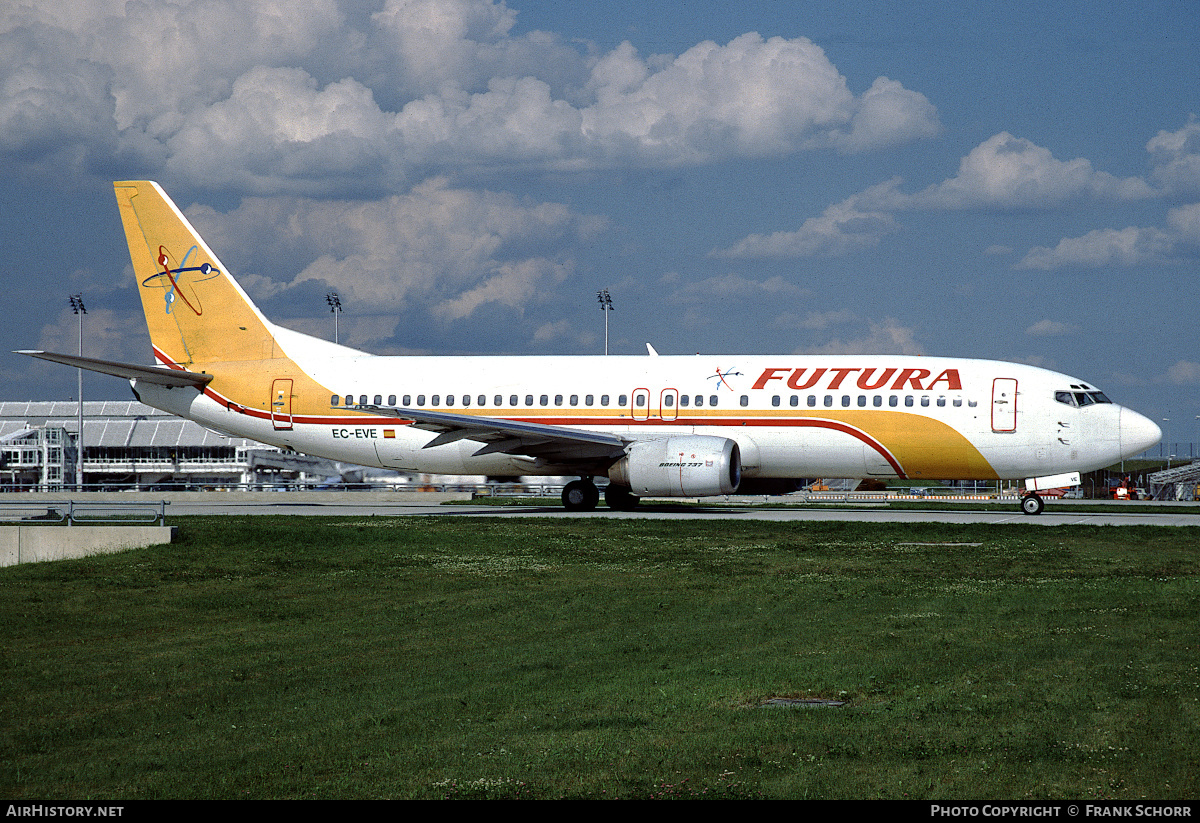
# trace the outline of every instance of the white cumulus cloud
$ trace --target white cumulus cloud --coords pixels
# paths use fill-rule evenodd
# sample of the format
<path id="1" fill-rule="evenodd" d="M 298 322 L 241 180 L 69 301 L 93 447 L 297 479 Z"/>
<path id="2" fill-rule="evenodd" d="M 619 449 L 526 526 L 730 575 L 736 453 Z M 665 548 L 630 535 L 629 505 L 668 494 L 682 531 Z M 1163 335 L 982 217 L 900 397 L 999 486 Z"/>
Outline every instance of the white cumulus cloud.
<path id="1" fill-rule="evenodd" d="M 440 173 L 477 168 L 595 169 L 628 166 L 680 166 L 736 157 L 769 156 L 820 148 L 863 152 L 934 135 L 940 130 L 936 110 L 923 95 L 883 76 L 857 95 L 821 49 L 808 40 L 743 34 L 724 45 L 706 41 L 673 56 L 643 58 L 627 43 L 603 55 L 543 32 L 513 35 L 516 11 L 493 0 L 384 0 L 373 13 L 351 12 L 334 0 L 267 0 L 263 2 L 142 0 L 136 3 L 98 2 L 47 7 L 9 5 L 0 11 L 0 152 L 132 158 L 151 171 L 166 168 L 176 179 L 245 192 L 305 192 L 340 181 L 342 192 L 364 180 L 378 189 Z"/>

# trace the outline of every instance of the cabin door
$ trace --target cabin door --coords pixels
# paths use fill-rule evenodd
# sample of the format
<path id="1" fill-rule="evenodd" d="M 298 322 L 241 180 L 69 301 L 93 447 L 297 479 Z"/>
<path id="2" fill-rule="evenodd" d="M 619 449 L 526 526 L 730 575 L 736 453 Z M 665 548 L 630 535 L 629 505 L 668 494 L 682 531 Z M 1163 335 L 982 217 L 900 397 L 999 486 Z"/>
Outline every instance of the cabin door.
<path id="1" fill-rule="evenodd" d="M 270 414 L 274 430 L 292 430 L 292 398 L 293 380 L 288 378 L 273 379 L 270 402 Z"/>
<path id="2" fill-rule="evenodd" d="M 993 432 L 1015 432 L 1017 423 L 1016 417 L 1017 411 L 1017 380 L 1009 378 L 996 378 L 993 383 L 991 425 Z"/>

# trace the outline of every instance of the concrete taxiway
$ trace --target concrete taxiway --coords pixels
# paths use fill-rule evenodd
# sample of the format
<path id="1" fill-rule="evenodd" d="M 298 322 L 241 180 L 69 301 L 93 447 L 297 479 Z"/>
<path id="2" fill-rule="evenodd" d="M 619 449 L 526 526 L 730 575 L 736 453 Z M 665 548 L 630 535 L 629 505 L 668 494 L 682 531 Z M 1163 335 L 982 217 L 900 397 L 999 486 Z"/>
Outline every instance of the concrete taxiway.
<path id="1" fill-rule="evenodd" d="M 767 506 L 720 502 L 687 504 L 667 501 L 646 501 L 632 512 L 614 511 L 602 506 L 588 513 L 568 512 L 549 497 L 544 505 L 484 505 L 472 502 L 471 493 L 461 492 L 193 492 L 137 495 L 122 493 L 31 497 L 26 500 L 34 508 L 70 498 L 96 500 L 106 497 L 125 503 L 138 499 L 148 502 L 166 500 L 166 518 L 186 516 L 251 515 L 322 516 L 384 516 L 531 517 L 585 519 L 608 518 L 630 519 L 751 520 L 782 522 L 834 522 L 1020 524 L 1046 526 L 1087 525 L 1129 526 L 1133 525 L 1200 526 L 1200 509 L 1195 505 L 1110 503 L 1097 512 L 1094 501 L 1050 501 L 1042 515 L 1024 515 L 1013 501 L 1010 510 L 985 511 L 954 507 L 923 509 L 900 509 L 877 503 L 862 504 L 842 503 Z M 1136 506 L 1139 511 L 1128 511 L 1126 506 Z"/>
<path id="2" fill-rule="evenodd" d="M 1119 503 L 1104 511 L 1083 511 L 1079 505 L 1050 503 L 1040 515 L 1024 515 L 1013 502 L 1011 511 L 976 511 L 948 506 L 944 509 L 901 509 L 878 505 L 756 506 L 700 503 L 687 505 L 669 502 L 645 502 L 632 512 L 613 511 L 602 505 L 590 513 L 567 512 L 555 501 L 547 500 L 546 505 L 482 505 L 469 502 L 469 494 L 458 500 L 391 500 L 366 493 L 343 493 L 324 498 L 290 499 L 291 495 L 268 495 L 274 499 L 240 502 L 209 499 L 171 501 L 170 515 L 261 514 L 304 516 L 373 516 L 534 517 L 583 519 L 612 518 L 626 519 L 755 520 L 782 522 L 912 522 L 1020 524 L 1048 526 L 1077 525 L 1148 525 L 1177 526 L 1200 525 L 1200 515 L 1195 507 L 1185 508 L 1164 505 L 1151 512 L 1122 512 Z"/>

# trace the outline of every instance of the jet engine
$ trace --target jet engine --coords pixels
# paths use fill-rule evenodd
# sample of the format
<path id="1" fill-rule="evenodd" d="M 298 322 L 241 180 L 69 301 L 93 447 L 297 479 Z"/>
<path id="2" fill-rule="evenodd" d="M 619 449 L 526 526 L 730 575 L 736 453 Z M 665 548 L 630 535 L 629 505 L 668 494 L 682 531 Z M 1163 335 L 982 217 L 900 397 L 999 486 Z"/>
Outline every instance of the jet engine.
<path id="1" fill-rule="evenodd" d="M 734 493 L 741 479 L 740 451 L 737 443 L 725 438 L 697 435 L 684 435 L 657 440 L 639 441 L 631 445 L 624 456 L 608 470 L 610 482 L 630 488 L 635 496 L 708 496 Z"/>

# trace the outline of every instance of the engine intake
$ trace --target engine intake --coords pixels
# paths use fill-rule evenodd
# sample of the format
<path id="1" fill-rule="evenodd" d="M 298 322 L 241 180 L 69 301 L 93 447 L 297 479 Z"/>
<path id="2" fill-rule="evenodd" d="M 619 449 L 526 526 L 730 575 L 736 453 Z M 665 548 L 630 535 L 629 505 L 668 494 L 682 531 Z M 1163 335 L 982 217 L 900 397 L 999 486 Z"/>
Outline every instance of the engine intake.
<path id="1" fill-rule="evenodd" d="M 630 446 L 626 454 L 611 467 L 608 473 L 611 482 L 629 487 L 636 496 L 660 496 L 695 497 L 731 494 L 737 489 L 741 479 L 741 463 L 738 443 L 725 438 L 699 435 L 685 435 L 650 441 L 639 441 Z"/>

